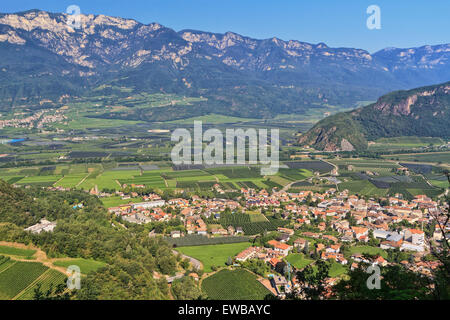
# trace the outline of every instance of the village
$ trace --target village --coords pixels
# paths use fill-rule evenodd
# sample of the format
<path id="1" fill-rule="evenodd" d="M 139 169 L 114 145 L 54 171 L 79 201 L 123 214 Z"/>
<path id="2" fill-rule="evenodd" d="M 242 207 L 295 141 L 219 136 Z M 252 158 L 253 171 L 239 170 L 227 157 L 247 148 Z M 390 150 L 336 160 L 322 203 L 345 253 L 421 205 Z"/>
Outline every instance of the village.
<path id="1" fill-rule="evenodd" d="M 332 188 L 323 193 L 304 191 L 296 193 L 248 189 L 242 188 L 239 196 L 234 200 L 217 198 L 205 199 L 195 195 L 164 200 L 157 194 L 149 194 L 144 197 L 145 202 L 133 203 L 108 208 L 109 212 L 127 222 L 142 224 L 154 222 L 168 222 L 174 219 L 181 221 L 182 227 L 160 235 L 181 241 L 195 235 L 210 239 L 232 238 L 247 235 L 243 226 L 219 224 L 223 215 L 236 215 L 248 212 L 262 216 L 270 214 L 278 216 L 283 225 L 263 232 L 257 235 L 248 235 L 253 244 L 231 258 L 234 266 L 242 265 L 246 262 L 254 260 L 264 261 L 271 271 L 261 282 L 276 295 L 282 298 L 298 285 L 294 274 L 302 268 L 303 264 L 299 268 L 289 261 L 290 256 L 300 255 L 312 265 L 319 260 L 327 261 L 342 269 L 341 274 L 327 279 L 327 285 L 332 286 L 347 269 L 353 270 L 360 264 L 386 266 L 392 264 L 399 264 L 412 271 L 426 275 L 439 266 L 439 262 L 428 259 L 429 251 L 429 240 L 438 243 L 444 238 L 441 229 L 434 225 L 439 214 L 447 210 L 445 205 L 431 199 L 424 195 L 418 195 L 411 201 L 404 200 L 399 194 L 394 197 L 374 199 L 367 199 L 349 194 L 347 190 L 339 192 Z M 254 243 L 257 238 L 270 239 L 263 242 Z M 136 193 L 130 195 L 122 194 L 123 197 L 134 197 Z M 446 231 L 450 231 L 448 225 Z"/>

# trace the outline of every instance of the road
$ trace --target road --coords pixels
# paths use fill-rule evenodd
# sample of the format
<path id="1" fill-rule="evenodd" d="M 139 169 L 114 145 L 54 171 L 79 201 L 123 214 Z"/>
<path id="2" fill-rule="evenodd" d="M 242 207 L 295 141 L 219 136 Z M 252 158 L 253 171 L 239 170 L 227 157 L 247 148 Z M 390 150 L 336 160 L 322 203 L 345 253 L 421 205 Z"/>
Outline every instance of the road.
<path id="1" fill-rule="evenodd" d="M 192 257 L 182 254 L 182 256 L 184 259 L 188 259 L 195 269 L 199 270 L 203 268 L 203 267 L 202 263 L 198 260 Z M 180 252 L 173 250 L 173 253 L 176 255 L 178 255 Z"/>

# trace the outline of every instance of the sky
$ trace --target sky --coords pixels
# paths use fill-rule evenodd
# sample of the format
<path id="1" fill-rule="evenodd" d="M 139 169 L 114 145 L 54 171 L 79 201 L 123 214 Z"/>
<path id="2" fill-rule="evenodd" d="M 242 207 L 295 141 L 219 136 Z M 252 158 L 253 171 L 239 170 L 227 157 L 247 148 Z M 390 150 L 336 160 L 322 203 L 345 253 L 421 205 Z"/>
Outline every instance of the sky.
<path id="1" fill-rule="evenodd" d="M 78 5 L 84 14 L 102 14 L 134 19 L 145 24 L 156 22 L 176 30 L 191 29 L 221 33 L 229 31 L 254 38 L 263 39 L 275 37 L 285 40 L 297 40 L 312 43 L 325 43 L 332 47 L 349 47 L 365 49 L 372 53 L 387 47 L 405 48 L 446 43 L 450 43 L 450 0 L 291 0 L 129 0 L 125 1 L 113 0 L 0 0 L 0 12 L 6 13 L 37 9 L 53 12 L 65 12 L 68 5 Z M 366 22 L 370 15 L 366 12 L 369 5 L 377 5 L 380 9 L 380 29 L 369 29 Z"/>

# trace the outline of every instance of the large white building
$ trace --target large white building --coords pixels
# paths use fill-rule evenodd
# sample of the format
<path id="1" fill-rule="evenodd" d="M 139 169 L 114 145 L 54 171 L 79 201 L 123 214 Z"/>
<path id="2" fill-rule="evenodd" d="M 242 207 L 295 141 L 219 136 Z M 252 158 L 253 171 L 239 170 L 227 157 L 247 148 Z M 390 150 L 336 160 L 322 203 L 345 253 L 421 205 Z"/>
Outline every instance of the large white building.
<path id="1" fill-rule="evenodd" d="M 144 202 L 138 203 L 134 203 L 133 206 L 134 209 L 141 208 L 141 209 L 145 209 L 157 207 L 161 207 L 165 205 L 165 200 L 155 200 L 157 201 Z"/>

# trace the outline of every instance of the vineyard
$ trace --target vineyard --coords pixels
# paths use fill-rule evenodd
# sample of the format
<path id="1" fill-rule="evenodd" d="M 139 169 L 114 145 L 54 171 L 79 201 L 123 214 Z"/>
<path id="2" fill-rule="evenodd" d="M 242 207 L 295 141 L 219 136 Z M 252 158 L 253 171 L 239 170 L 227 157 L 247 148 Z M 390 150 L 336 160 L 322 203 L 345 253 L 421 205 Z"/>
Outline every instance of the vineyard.
<path id="1" fill-rule="evenodd" d="M 17 300 L 32 300 L 34 295 L 34 291 L 40 284 L 40 290 L 45 293 L 52 285 L 54 289 L 57 285 L 65 283 L 67 278 L 64 274 L 58 271 L 50 269 L 44 273 L 40 279 L 35 283 L 22 292 L 17 298 Z"/>
<path id="2" fill-rule="evenodd" d="M 49 268 L 39 263 L 29 262 L 21 262 L 19 261 L 12 264 L 7 268 L 3 270 L 0 274 L 0 300 L 11 299 L 13 298 L 35 281 L 39 277 Z"/>
<path id="3" fill-rule="evenodd" d="M 202 288 L 211 300 L 263 300 L 266 296 L 270 294 L 270 291 L 263 286 L 257 279 L 256 276 L 243 269 L 236 270 L 222 270 L 202 281 Z"/>
<path id="4" fill-rule="evenodd" d="M 248 242 L 250 238 L 246 237 L 237 236 L 221 237 L 213 237 L 209 238 L 201 235 L 186 235 L 185 237 L 179 238 L 173 238 L 167 237 L 164 239 L 176 247 L 195 246 L 209 245 L 222 244 L 228 244 L 235 243 Z"/>
<path id="5" fill-rule="evenodd" d="M 225 176 L 230 179 L 235 179 L 256 178 L 260 178 L 261 176 L 260 168 L 254 167 L 226 167 L 222 168 L 216 168 L 204 170 L 207 172 L 214 175 L 220 174 Z"/>
<path id="6" fill-rule="evenodd" d="M 289 168 L 294 169 L 305 169 L 313 172 L 318 171 L 316 172 L 324 173 L 332 170 L 333 166 L 323 161 L 319 160 L 320 161 L 299 161 L 285 162 L 285 163 Z"/>
<path id="7" fill-rule="evenodd" d="M 284 226 L 287 222 L 284 220 L 275 219 L 270 217 L 267 220 L 269 221 L 257 221 L 253 222 L 249 214 L 237 213 L 233 214 L 222 214 L 218 222 L 225 228 L 229 226 L 233 226 L 234 228 L 241 227 L 243 230 L 245 235 L 249 236 L 258 234 L 267 231 L 271 231 L 276 230 L 279 226 Z"/>
<path id="8" fill-rule="evenodd" d="M 5 270 L 12 264 L 14 263 L 9 257 L 1 256 L 0 254 L 0 273 Z"/>

